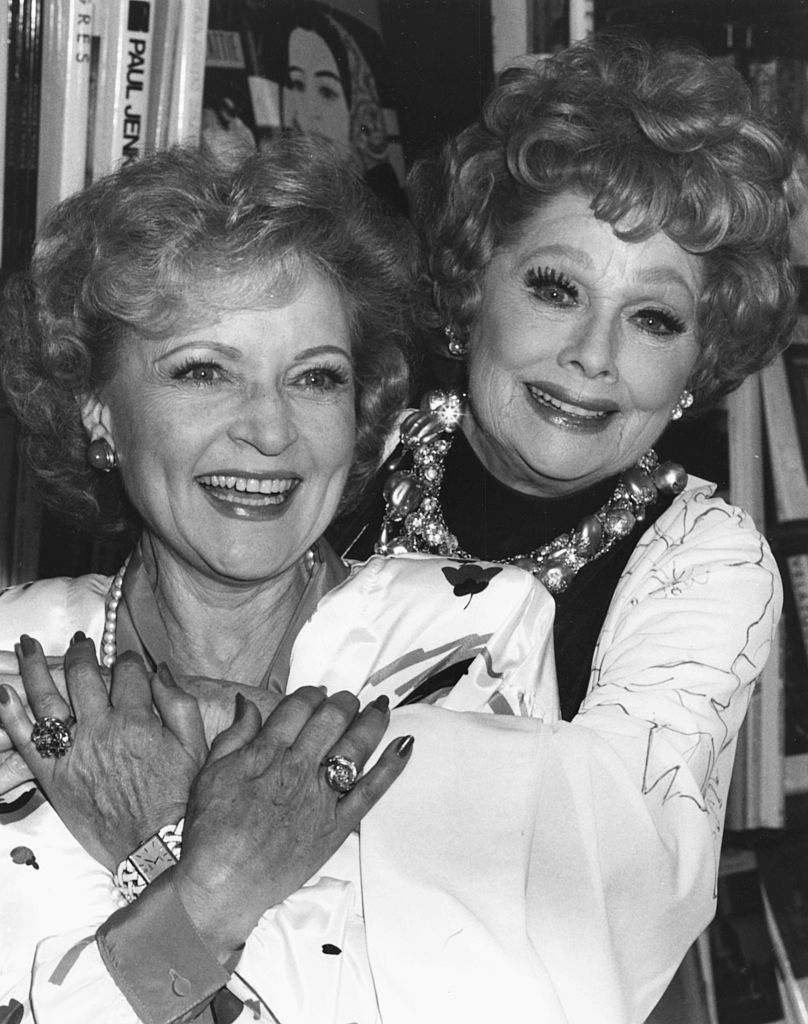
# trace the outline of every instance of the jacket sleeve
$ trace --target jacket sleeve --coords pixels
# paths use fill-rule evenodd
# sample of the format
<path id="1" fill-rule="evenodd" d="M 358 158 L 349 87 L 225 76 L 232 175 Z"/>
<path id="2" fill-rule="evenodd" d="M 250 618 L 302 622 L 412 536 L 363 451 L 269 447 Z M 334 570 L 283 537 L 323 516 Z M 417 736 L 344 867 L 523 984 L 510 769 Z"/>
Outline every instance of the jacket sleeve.
<path id="1" fill-rule="evenodd" d="M 570 752 L 558 759 L 557 771 L 585 788 L 593 816 L 593 828 L 582 826 L 581 837 L 600 836 L 620 853 L 620 834 L 633 836 L 602 879 L 610 898 L 608 929 L 622 940 L 614 943 L 623 989 L 634 988 L 638 1005 L 650 1009 L 690 944 L 715 915 L 718 866 L 726 805 L 737 739 L 753 690 L 770 652 L 783 601 L 779 573 L 767 544 L 745 512 L 710 497 L 707 487 L 698 487 L 678 500 L 641 540 L 618 587 L 596 649 L 589 692 L 565 740 Z M 581 776 L 582 747 L 590 750 L 591 775 Z M 638 928 L 638 909 L 647 926 Z"/>
<path id="2" fill-rule="evenodd" d="M 229 976 L 201 943 L 172 888 L 165 883 L 134 905 L 114 911 L 94 935 L 67 934 L 45 938 L 38 944 L 32 971 L 31 1006 L 36 1024 L 70 1024 L 94 1020 L 120 1024 L 181 1024 L 188 1020 L 211 1021 L 207 1007 L 216 992 L 227 983 Z"/>
<path id="3" fill-rule="evenodd" d="M 395 730 L 416 732 L 414 754 L 407 771 L 362 824 L 362 865 L 369 952 L 385 1024 L 438 1018 L 461 996 L 472 1020 L 492 991 L 509 1000 L 508 1019 L 514 1023 L 532 1019 L 525 1007 L 541 1005 L 543 1022 L 585 1024 L 597 1005 L 600 1024 L 640 1024 L 656 1003 L 685 952 L 714 915 L 718 856 L 735 743 L 756 680 L 768 656 L 781 606 L 780 579 L 767 545 L 744 514 L 696 489 L 679 499 L 640 542 L 616 591 L 595 653 L 590 690 L 578 716 L 570 724 L 467 715 L 441 726 L 438 708 L 393 713 Z M 408 987 L 386 965 L 419 949 L 421 987 Z M 489 965 L 483 976 L 467 972 L 469 959 Z"/>

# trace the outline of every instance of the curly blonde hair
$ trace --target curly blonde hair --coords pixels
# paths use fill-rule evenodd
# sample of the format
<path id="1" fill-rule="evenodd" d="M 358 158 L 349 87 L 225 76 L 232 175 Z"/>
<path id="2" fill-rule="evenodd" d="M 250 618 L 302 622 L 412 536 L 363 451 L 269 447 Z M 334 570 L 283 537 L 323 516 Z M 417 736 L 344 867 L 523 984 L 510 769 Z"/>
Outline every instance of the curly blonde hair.
<path id="1" fill-rule="evenodd" d="M 177 147 L 126 166 L 55 207 L 43 225 L 29 273 L 11 279 L 5 288 L 1 333 L 3 384 L 22 427 L 28 457 L 46 501 L 59 513 L 87 524 L 126 528 L 139 525 L 139 517 L 126 498 L 117 473 L 101 474 L 88 468 L 85 458 L 87 439 L 80 417 L 82 398 L 98 392 L 115 371 L 118 351 L 142 337 L 158 338 L 205 321 L 227 304 L 259 302 L 280 284 L 291 290 L 306 270 L 315 270 L 343 296 L 351 328 L 356 384 L 357 441 L 355 459 L 343 503 L 349 504 L 376 468 L 385 436 L 408 397 L 410 381 L 410 304 L 417 248 L 407 223 L 387 215 L 358 175 L 325 139 L 283 139 L 231 170 L 194 150 Z"/>
<path id="2" fill-rule="evenodd" d="M 704 256 L 704 285 L 696 311 L 701 354 L 688 385 L 702 410 L 772 359 L 790 338 L 796 315 L 796 288 L 789 258 L 789 228 L 799 190 L 792 172 L 790 151 L 773 127 L 755 113 L 748 87 L 736 70 L 695 50 L 666 46 L 657 49 L 623 34 L 607 33 L 576 44 L 548 59 L 504 71 L 486 102 L 480 120 L 448 143 L 436 159 L 418 162 L 410 176 L 412 211 L 428 252 L 428 315 L 435 327 L 448 323 L 467 331 L 479 312 L 483 273 L 496 250 L 516 240 L 525 222 L 552 197 L 570 189 L 588 195 L 595 216 L 611 224 L 620 238 L 639 241 L 661 230 L 687 251 Z"/>

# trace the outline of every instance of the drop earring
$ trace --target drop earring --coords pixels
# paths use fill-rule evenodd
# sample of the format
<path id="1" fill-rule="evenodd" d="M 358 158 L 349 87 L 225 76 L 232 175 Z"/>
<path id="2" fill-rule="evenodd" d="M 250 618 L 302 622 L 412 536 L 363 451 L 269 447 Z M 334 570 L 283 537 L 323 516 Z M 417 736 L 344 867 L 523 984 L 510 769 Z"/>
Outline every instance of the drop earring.
<path id="1" fill-rule="evenodd" d="M 446 325 L 443 332 L 447 339 L 447 350 L 452 357 L 458 359 L 463 359 L 467 353 L 468 343 L 462 339 L 451 325 Z"/>
<path id="2" fill-rule="evenodd" d="M 109 472 L 117 466 L 117 459 L 114 451 L 110 444 L 104 439 L 98 439 L 89 443 L 86 452 L 86 461 L 92 468 L 102 472 Z"/>
<path id="3" fill-rule="evenodd" d="M 685 388 L 671 411 L 671 420 L 680 420 L 684 411 L 692 406 L 694 399 L 692 393 Z"/>

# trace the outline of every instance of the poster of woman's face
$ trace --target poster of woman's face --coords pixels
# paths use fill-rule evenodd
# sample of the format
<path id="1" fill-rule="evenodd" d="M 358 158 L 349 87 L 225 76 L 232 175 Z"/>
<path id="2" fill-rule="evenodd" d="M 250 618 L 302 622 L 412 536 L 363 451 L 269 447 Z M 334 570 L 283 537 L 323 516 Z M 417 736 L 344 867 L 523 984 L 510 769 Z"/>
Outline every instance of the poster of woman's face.
<path id="1" fill-rule="evenodd" d="M 232 67 L 225 73 L 225 61 L 207 64 L 203 122 L 203 142 L 221 158 L 234 160 L 279 131 L 319 134 L 333 141 L 340 151 L 354 159 L 371 187 L 402 212 L 406 212 L 403 188 L 404 169 L 395 109 L 385 71 L 384 43 L 370 20 L 367 0 L 341 0 L 339 5 L 318 0 L 211 0 L 208 37 L 210 53 L 237 54 Z"/>
<path id="2" fill-rule="evenodd" d="M 301 28 L 294 28 L 289 36 L 287 72 L 285 86 L 283 108 L 284 125 L 309 133 L 321 134 L 332 140 L 342 149 L 347 151 L 350 143 L 350 109 L 336 61 L 325 40 L 315 32 Z"/>

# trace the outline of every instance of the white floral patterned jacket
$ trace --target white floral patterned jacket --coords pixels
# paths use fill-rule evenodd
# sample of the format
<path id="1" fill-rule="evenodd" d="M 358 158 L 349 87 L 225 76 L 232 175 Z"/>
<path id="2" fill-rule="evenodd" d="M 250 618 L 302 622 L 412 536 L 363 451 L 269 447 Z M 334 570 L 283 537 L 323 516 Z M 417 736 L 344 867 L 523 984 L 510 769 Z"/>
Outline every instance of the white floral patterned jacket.
<path id="1" fill-rule="evenodd" d="M 362 828 L 305 888 L 262 917 L 228 986 L 242 1003 L 230 1019 L 305 1024 L 482 1024 L 495 1020 L 552 1024 L 639 1024 L 652 1010 L 685 952 L 714 914 L 718 853 L 737 733 L 771 645 L 781 605 L 780 577 L 765 541 L 745 514 L 712 497 L 712 486 L 695 479 L 643 536 L 619 581 L 596 648 L 589 691 L 574 721 L 558 722 L 551 640 L 552 608 L 544 591 L 518 570 L 504 569 L 476 594 L 473 575 L 446 579 L 447 561 L 419 556 L 370 561 L 323 599 L 295 643 L 289 687 L 321 679 L 331 689 L 351 687 L 370 700 L 384 689 L 402 696 L 427 670 L 446 664 L 446 650 L 466 647 L 474 658 L 471 670 L 439 705 L 413 704 L 393 712 L 391 734 L 414 733 L 415 751 L 405 773 L 363 822 Z M 105 967 L 93 931 L 120 904 L 109 875 L 80 850 L 39 795 L 35 809 L 0 816 L 0 1024 L 138 1020 Z M 105 579 L 38 584 L 0 596 L 0 647 L 8 648 L 22 631 L 33 632 L 59 653 L 76 628 L 96 637 L 102 632 Z M 187 1019 L 168 997 L 141 1019 L 167 1021 Z M 42 637 L 43 608 L 51 608 L 52 637 Z M 21 846 L 36 856 L 37 870 L 20 855 Z"/>

